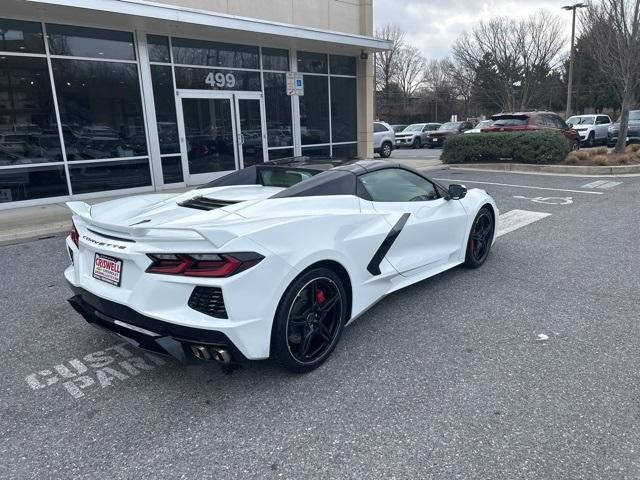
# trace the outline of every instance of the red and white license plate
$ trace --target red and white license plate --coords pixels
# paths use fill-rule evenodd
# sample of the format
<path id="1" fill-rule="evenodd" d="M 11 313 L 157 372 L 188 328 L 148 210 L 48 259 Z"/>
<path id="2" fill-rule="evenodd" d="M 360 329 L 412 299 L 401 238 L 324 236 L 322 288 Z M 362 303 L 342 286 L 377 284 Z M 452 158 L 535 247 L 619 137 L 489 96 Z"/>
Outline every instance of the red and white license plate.
<path id="1" fill-rule="evenodd" d="M 96 253 L 94 258 L 93 275 L 94 278 L 119 287 L 121 283 L 122 265 L 122 260 L 112 257 Z"/>

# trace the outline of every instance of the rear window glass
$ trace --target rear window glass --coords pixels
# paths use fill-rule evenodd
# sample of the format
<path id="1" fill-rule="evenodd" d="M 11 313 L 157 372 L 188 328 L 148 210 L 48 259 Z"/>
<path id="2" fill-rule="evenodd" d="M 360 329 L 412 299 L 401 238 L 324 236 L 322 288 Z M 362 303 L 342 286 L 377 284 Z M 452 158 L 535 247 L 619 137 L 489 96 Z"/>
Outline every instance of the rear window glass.
<path id="1" fill-rule="evenodd" d="M 495 120 L 494 119 L 493 126 L 513 126 L 526 125 L 528 121 L 527 119 L 517 118 L 499 118 Z"/>
<path id="2" fill-rule="evenodd" d="M 455 130 L 459 128 L 462 124 L 462 122 L 449 122 L 440 126 L 439 130 Z"/>
<path id="3" fill-rule="evenodd" d="M 287 188 L 310 178 L 314 176 L 317 172 L 302 170 L 278 168 L 259 168 L 262 186 Z"/>

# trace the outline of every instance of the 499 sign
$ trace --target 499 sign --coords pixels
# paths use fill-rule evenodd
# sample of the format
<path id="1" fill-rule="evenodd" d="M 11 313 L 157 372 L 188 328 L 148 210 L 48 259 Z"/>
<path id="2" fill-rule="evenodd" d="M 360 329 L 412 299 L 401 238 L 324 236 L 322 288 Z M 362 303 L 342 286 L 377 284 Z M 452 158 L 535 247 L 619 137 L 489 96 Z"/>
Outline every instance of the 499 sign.
<path id="1" fill-rule="evenodd" d="M 212 88 L 219 89 L 233 89 L 236 85 L 236 79 L 233 73 L 225 73 L 219 72 L 215 73 L 211 72 L 206 75 L 204 82 Z"/>

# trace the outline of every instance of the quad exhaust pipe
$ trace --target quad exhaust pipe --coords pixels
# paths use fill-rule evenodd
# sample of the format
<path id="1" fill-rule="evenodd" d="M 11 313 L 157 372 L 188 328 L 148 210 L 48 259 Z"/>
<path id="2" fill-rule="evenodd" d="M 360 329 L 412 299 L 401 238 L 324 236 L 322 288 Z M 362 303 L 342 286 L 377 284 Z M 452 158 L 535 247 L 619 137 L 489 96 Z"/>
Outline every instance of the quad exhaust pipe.
<path id="1" fill-rule="evenodd" d="M 225 349 L 220 347 L 200 345 L 192 345 L 191 348 L 192 352 L 197 359 L 208 361 L 212 360 L 224 365 L 230 364 L 232 360 L 231 355 L 229 351 Z"/>

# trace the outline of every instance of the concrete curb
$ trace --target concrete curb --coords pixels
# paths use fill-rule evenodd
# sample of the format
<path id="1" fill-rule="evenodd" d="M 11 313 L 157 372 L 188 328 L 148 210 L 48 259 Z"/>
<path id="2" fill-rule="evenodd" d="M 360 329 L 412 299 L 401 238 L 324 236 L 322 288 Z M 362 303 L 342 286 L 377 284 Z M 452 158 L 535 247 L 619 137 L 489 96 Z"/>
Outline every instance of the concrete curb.
<path id="1" fill-rule="evenodd" d="M 616 166 L 583 166 L 561 165 L 537 165 L 506 163 L 480 163 L 476 164 L 444 164 L 452 170 L 472 170 L 504 172 L 540 173 L 555 174 L 594 175 L 617 175 L 640 174 L 640 165 Z"/>

